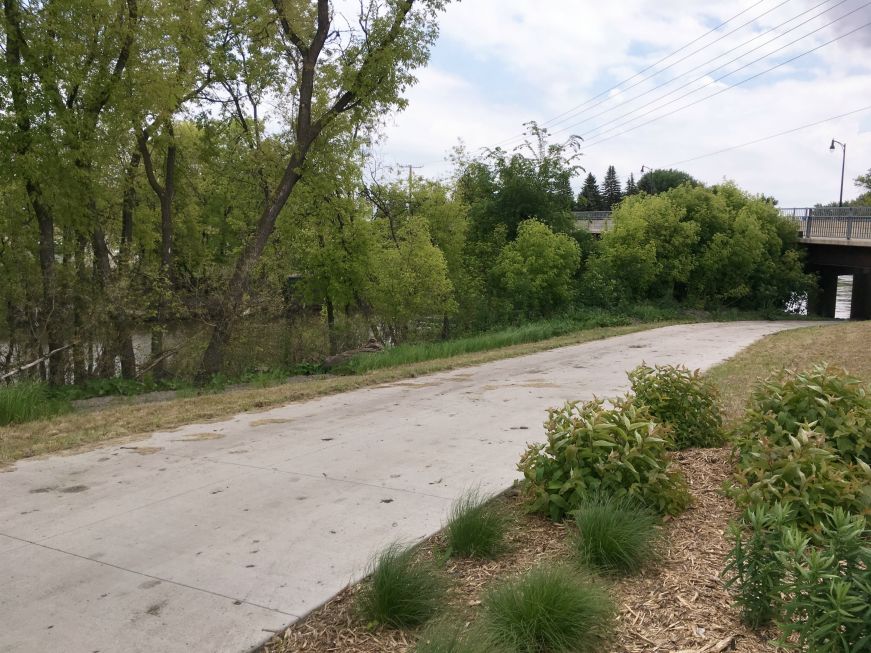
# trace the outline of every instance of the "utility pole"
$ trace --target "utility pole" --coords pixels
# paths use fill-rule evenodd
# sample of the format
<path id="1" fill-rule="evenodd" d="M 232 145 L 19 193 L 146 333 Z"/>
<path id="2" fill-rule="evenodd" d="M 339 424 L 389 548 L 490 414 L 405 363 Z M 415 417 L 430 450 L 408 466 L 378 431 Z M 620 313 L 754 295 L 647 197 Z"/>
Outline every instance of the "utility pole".
<path id="1" fill-rule="evenodd" d="M 413 170 L 422 168 L 425 166 L 415 166 L 411 164 L 407 164 L 408 172 L 408 211 L 409 215 L 411 214 L 412 198 L 413 172 Z"/>

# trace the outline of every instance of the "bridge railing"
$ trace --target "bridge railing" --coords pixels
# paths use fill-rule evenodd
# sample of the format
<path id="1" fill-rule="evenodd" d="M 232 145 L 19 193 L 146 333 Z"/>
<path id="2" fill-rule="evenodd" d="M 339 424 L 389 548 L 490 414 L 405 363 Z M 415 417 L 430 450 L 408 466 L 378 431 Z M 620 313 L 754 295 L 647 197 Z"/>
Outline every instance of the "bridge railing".
<path id="1" fill-rule="evenodd" d="M 802 239 L 822 238 L 848 240 L 871 240 L 871 207 L 823 207 L 821 208 L 779 208 L 780 215 L 795 222 Z M 601 234 L 611 227 L 610 211 L 573 212 L 577 226 L 595 234 Z"/>
<path id="2" fill-rule="evenodd" d="M 871 207 L 822 207 L 818 208 L 779 208 L 781 215 L 796 222 L 802 237 L 806 239 L 819 238 L 855 240 L 871 240 Z"/>

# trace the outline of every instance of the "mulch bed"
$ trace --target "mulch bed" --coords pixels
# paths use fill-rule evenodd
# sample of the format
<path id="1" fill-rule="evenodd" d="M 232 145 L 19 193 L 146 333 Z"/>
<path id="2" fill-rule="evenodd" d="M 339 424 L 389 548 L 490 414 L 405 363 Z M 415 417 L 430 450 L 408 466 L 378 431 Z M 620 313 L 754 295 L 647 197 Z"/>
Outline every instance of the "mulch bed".
<path id="1" fill-rule="evenodd" d="M 737 514 L 733 502 L 721 494 L 722 483 L 729 474 L 728 449 L 704 449 L 676 453 L 675 460 L 687 478 L 695 502 L 682 516 L 665 521 L 662 558 L 640 575 L 614 581 L 614 595 L 619 604 L 616 636 L 607 649 L 615 653 L 718 653 L 725 651 L 744 653 L 774 653 L 782 650 L 770 642 L 777 635 L 774 631 L 755 633 L 741 624 L 738 611 L 720 578 L 729 546 L 723 535 L 729 520 Z M 569 526 L 524 513 L 521 500 L 511 491 L 501 499 L 517 520 L 510 532 L 508 552 L 495 561 L 451 560 L 445 566 L 453 587 L 446 610 L 472 622 L 484 590 L 494 581 L 521 573 L 547 560 L 569 560 Z M 324 653 L 405 653 L 413 650 L 417 632 L 383 629 L 368 630 L 354 611 L 357 586 L 352 586 L 270 641 L 260 653 L 286 653 L 300 651 Z M 422 545 L 422 555 L 432 556 L 445 546 L 439 534 Z"/>

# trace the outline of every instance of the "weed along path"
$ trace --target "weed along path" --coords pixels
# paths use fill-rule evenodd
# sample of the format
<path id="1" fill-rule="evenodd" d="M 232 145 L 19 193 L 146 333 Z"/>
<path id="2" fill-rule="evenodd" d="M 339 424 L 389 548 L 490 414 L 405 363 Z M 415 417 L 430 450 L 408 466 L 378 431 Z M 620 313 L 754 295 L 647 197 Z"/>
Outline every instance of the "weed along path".
<path id="1" fill-rule="evenodd" d="M 243 651 L 251 649 L 331 597 L 349 582 L 362 576 L 371 556 L 390 541 L 424 538 L 437 530 L 452 501 L 470 486 L 493 492 L 508 487 L 517 476 L 515 466 L 526 442 L 539 439 L 546 409 L 569 400 L 612 395 L 629 386 L 624 372 L 641 363 L 680 363 L 704 369 L 732 355 L 764 335 L 807 323 L 738 322 L 671 326 L 336 395 L 212 423 L 191 425 L 126 445 L 110 445 L 85 453 L 21 462 L 0 477 L 0 651 Z"/>

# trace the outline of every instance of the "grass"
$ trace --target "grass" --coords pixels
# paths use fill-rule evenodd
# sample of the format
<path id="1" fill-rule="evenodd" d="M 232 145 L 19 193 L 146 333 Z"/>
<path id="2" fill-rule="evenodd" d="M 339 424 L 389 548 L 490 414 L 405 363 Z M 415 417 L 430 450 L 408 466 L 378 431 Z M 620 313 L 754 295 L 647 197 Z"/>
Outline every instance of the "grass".
<path id="1" fill-rule="evenodd" d="M 574 513 L 578 529 L 574 542 L 574 548 L 580 562 L 603 572 L 618 574 L 630 574 L 639 572 L 648 561 L 657 556 L 660 535 L 657 516 L 626 498 L 618 499 L 606 496 L 596 496 L 584 501 Z"/>
<path id="2" fill-rule="evenodd" d="M 19 383 L 17 384 L 0 387 L 0 426 L 4 426 L 46 419 L 69 412 L 72 408 L 68 401 L 49 397 L 45 385 L 30 383 Z"/>
<path id="3" fill-rule="evenodd" d="M 505 538 L 509 523 L 506 513 L 496 501 L 481 496 L 477 490 L 470 490 L 459 498 L 452 506 L 448 521 L 444 529 L 450 555 L 483 558 L 494 558 L 505 549 Z"/>
<path id="4" fill-rule="evenodd" d="M 819 327 L 811 327 L 780 332 L 767 337 L 753 344 L 732 358 L 712 368 L 705 375 L 719 388 L 724 420 L 726 427 L 734 427 L 741 418 L 753 387 L 757 381 L 785 368 L 807 370 L 820 361 L 846 368 L 852 375 L 871 383 L 871 322 L 850 322 Z"/>
<path id="5" fill-rule="evenodd" d="M 479 631 L 474 629 L 466 629 L 461 621 L 452 621 L 440 620 L 426 627 L 418 638 L 414 651 L 416 653 L 496 653 L 493 648 L 489 647 Z"/>
<path id="6" fill-rule="evenodd" d="M 397 628 L 416 626 L 430 619 L 440 607 L 446 588 L 444 581 L 433 565 L 416 557 L 414 548 L 393 544 L 384 549 L 373 562 L 370 575 L 363 584 L 357 600 L 360 614 L 369 625 L 384 625 Z"/>
<path id="7" fill-rule="evenodd" d="M 116 440 L 127 440 L 145 436 L 150 432 L 175 428 L 182 425 L 218 419 L 253 410 L 263 410 L 285 404 L 401 380 L 431 373 L 455 369 L 645 330 L 667 325 L 658 323 L 588 329 L 544 340 L 491 350 L 376 370 L 359 375 L 328 378 L 314 378 L 262 388 L 241 388 L 222 393 L 182 398 L 156 403 L 141 404 L 122 402 L 96 410 L 76 412 L 39 422 L 0 427 L 0 466 L 24 458 Z"/>
<path id="8" fill-rule="evenodd" d="M 496 650 L 508 653 L 583 653 L 601 649 L 603 641 L 612 631 L 614 618 L 614 607 L 607 589 L 567 567 L 553 565 L 538 567 L 515 579 L 504 582 L 486 593 L 482 602 L 481 624 L 486 637 Z"/>

